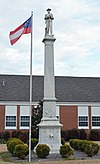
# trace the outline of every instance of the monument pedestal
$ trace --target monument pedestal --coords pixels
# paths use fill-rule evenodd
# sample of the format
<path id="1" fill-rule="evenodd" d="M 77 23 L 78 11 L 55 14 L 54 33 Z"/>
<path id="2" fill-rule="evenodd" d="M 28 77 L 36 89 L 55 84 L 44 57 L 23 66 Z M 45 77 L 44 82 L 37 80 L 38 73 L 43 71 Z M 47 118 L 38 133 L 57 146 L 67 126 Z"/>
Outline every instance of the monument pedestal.
<path id="1" fill-rule="evenodd" d="M 39 125 L 39 144 L 45 144 L 49 145 L 50 149 L 50 153 L 59 153 L 59 151 L 61 144 L 61 125 L 57 119 L 47 118 L 48 119 L 44 118 L 46 119 L 42 119 L 41 123 Z"/>

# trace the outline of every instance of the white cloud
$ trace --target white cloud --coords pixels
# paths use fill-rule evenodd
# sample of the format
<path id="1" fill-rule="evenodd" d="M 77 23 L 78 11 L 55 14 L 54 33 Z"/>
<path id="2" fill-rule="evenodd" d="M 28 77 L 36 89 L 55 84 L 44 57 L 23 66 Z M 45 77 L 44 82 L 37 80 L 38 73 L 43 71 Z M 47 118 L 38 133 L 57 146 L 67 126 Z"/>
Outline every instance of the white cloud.
<path id="1" fill-rule="evenodd" d="M 30 16 L 32 9 L 34 14 L 33 27 L 33 74 L 43 74 L 44 54 L 44 45 L 42 42 L 43 36 L 44 38 L 45 24 L 44 17 L 46 13 L 46 8 L 52 8 L 52 12 L 54 16 L 54 34 L 57 39 L 54 44 L 55 56 L 55 73 L 58 75 L 63 75 L 92 76 L 100 76 L 98 70 L 100 70 L 99 64 L 100 58 L 100 45 L 99 47 L 100 39 L 100 1 L 98 0 L 67 0 L 57 1 L 59 0 L 52 0 L 48 1 L 44 0 L 42 3 L 40 0 L 29 0 L 31 1 L 23 0 L 24 1 L 17 0 L 17 2 L 13 0 L 3 0 L 0 5 L 0 23 L 1 21 L 0 32 L 0 73 L 23 74 L 29 74 L 29 67 L 30 45 L 30 35 L 23 35 L 17 43 L 13 46 L 10 45 L 9 40 L 9 31 L 16 28 Z"/>

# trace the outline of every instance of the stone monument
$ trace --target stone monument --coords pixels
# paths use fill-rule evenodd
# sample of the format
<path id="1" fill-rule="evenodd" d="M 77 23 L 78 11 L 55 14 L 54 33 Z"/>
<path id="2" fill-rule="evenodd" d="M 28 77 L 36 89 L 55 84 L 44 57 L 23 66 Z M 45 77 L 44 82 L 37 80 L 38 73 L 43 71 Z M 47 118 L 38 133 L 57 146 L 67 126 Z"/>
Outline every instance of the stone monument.
<path id="1" fill-rule="evenodd" d="M 56 39 L 54 38 L 53 31 L 53 20 L 54 18 L 52 14 L 50 13 L 51 9 L 47 9 L 47 12 L 49 13 L 46 14 L 44 19 L 45 19 L 46 26 L 45 31 L 45 36 L 43 40 L 44 46 L 44 90 L 43 107 L 43 117 L 40 124 L 38 125 L 39 127 L 39 144 L 47 144 L 50 146 L 51 152 L 52 153 L 59 153 L 59 151 L 61 144 L 61 126 L 63 126 L 59 123 L 59 119 L 56 116 L 56 106 L 55 89 L 55 85 L 54 68 L 54 42 Z"/>

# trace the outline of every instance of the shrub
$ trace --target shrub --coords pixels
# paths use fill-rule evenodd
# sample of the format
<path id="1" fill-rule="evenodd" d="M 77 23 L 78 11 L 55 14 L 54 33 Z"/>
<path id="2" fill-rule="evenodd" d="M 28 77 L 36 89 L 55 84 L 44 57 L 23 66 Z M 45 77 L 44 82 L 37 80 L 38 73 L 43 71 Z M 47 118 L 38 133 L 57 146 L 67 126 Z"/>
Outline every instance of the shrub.
<path id="1" fill-rule="evenodd" d="M 86 140 L 87 138 L 87 134 L 84 129 L 80 129 L 78 130 L 79 132 L 79 139 L 82 140 Z"/>
<path id="2" fill-rule="evenodd" d="M 96 155 L 99 151 L 99 145 L 95 143 L 85 140 L 72 139 L 74 140 L 70 140 L 70 142 L 69 142 L 71 147 L 76 150 L 80 150 L 85 152 L 89 157 L 93 157 L 91 156 Z"/>
<path id="3" fill-rule="evenodd" d="M 92 147 L 94 151 L 94 155 L 98 154 L 99 150 L 100 150 L 100 146 L 98 144 L 94 143 L 92 143 Z"/>
<path id="4" fill-rule="evenodd" d="M 70 139 L 69 142 L 70 145 L 73 149 L 74 147 L 74 139 Z"/>
<path id="5" fill-rule="evenodd" d="M 4 132 L 0 131 L 0 144 L 5 144 L 7 140 L 6 141 L 4 135 L 3 137 Z"/>
<path id="6" fill-rule="evenodd" d="M 19 139 L 14 139 L 16 138 L 12 139 L 8 145 L 8 149 L 11 154 L 13 154 L 14 150 L 16 145 L 20 144 L 24 144 L 24 142 L 23 142 Z"/>
<path id="7" fill-rule="evenodd" d="M 73 155 L 73 151 L 69 145 L 67 144 L 65 144 L 61 146 L 60 149 L 60 153 L 63 158 L 67 158 L 72 155 Z"/>
<path id="8" fill-rule="evenodd" d="M 81 150 L 82 144 L 83 144 L 83 140 L 79 140 L 77 144 L 78 144 L 77 150 Z"/>
<path id="9" fill-rule="evenodd" d="M 29 136 L 29 135 L 28 131 L 15 130 L 17 131 L 13 131 L 12 134 L 12 138 L 16 138 L 14 137 L 18 138 L 24 142 L 27 143 Z"/>
<path id="10" fill-rule="evenodd" d="M 29 133 L 27 132 L 21 132 L 19 135 L 19 139 L 23 141 L 25 143 L 27 143 L 29 137 Z"/>
<path id="11" fill-rule="evenodd" d="M 38 140 L 36 138 L 32 138 L 31 141 L 31 150 L 33 150 L 36 146 L 38 144 Z M 29 145 L 29 140 L 27 143 L 28 147 Z"/>
<path id="12" fill-rule="evenodd" d="M 76 139 L 71 139 L 69 142 L 70 146 L 76 150 L 80 150 L 82 144 L 82 140 Z"/>
<path id="13" fill-rule="evenodd" d="M 64 145 L 65 143 L 65 142 L 64 138 L 61 138 L 61 144 Z"/>
<path id="14" fill-rule="evenodd" d="M 78 139 L 74 139 L 73 147 L 75 150 L 79 150 L 78 145 L 79 140 Z"/>
<path id="15" fill-rule="evenodd" d="M 73 130 L 69 130 L 69 139 L 79 139 L 79 131 L 76 129 L 71 129 Z"/>
<path id="16" fill-rule="evenodd" d="M 2 131 L 0 131 L 0 139 L 2 139 Z"/>
<path id="17" fill-rule="evenodd" d="M 48 145 L 44 144 L 39 144 L 36 148 L 36 153 L 39 158 L 44 158 L 49 155 L 50 149 Z"/>
<path id="18" fill-rule="evenodd" d="M 91 130 L 89 135 L 89 139 L 93 141 L 100 141 L 100 131 L 98 130 Z"/>
<path id="19" fill-rule="evenodd" d="M 8 146 L 11 141 L 11 139 L 9 139 L 6 144 L 7 146 L 7 150 L 8 148 Z"/>
<path id="20" fill-rule="evenodd" d="M 14 152 L 14 155 L 20 159 L 24 159 L 25 157 L 26 156 L 27 156 L 29 151 L 28 146 L 29 145 L 23 144 L 18 144 L 17 146 L 16 144 L 13 154 Z"/>
<path id="21" fill-rule="evenodd" d="M 8 131 L 4 131 L 6 132 L 2 132 L 2 138 L 6 141 L 8 141 L 10 137 L 10 132 Z"/>
<path id="22" fill-rule="evenodd" d="M 19 138 L 19 136 L 21 132 L 20 130 L 15 130 L 13 131 L 12 132 L 12 136 L 10 137 L 15 138 Z"/>
<path id="23" fill-rule="evenodd" d="M 4 139 L 0 139 L 0 144 L 6 144 L 6 141 Z"/>
<path id="24" fill-rule="evenodd" d="M 93 157 L 92 156 L 97 154 L 99 151 L 99 145 L 95 143 L 89 142 L 88 143 L 85 148 L 85 152 L 89 157 Z"/>
<path id="25" fill-rule="evenodd" d="M 83 140 L 80 148 L 81 151 L 85 151 L 86 146 L 87 146 L 89 141 L 85 140 Z"/>
<path id="26" fill-rule="evenodd" d="M 7 141 L 6 145 L 7 144 L 7 148 L 9 152 L 9 148 L 8 147 L 9 147 L 9 143 L 13 140 L 16 140 L 18 138 L 11 138 Z"/>
<path id="27" fill-rule="evenodd" d="M 70 137 L 69 135 L 69 131 L 67 130 L 61 130 L 61 136 L 65 141 L 69 141 Z"/>
<path id="28" fill-rule="evenodd" d="M 73 139 L 69 141 L 70 145 L 73 149 L 78 150 L 85 151 L 85 148 L 88 143 L 88 141 L 87 140 L 83 140 Z"/>
<path id="29" fill-rule="evenodd" d="M 87 144 L 85 148 L 85 153 L 90 157 L 94 156 L 93 155 L 92 145 L 91 144 Z"/>
<path id="30" fill-rule="evenodd" d="M 35 130 L 33 127 L 31 134 L 32 139 L 33 138 L 37 138 L 38 140 L 39 136 L 39 130 Z"/>
<path id="31" fill-rule="evenodd" d="M 84 129 L 72 129 L 70 130 L 62 130 L 61 133 L 61 137 L 64 138 L 65 141 L 69 141 L 71 139 L 79 139 L 83 140 L 87 139 L 87 134 Z"/>

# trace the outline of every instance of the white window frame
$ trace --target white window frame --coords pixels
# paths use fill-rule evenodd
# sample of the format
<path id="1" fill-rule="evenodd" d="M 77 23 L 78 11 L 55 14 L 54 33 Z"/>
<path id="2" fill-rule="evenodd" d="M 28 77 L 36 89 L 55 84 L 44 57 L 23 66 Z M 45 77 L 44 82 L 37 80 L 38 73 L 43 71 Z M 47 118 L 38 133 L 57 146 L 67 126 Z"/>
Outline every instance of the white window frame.
<path id="1" fill-rule="evenodd" d="M 17 106 L 5 106 L 5 129 L 17 129 Z M 12 117 L 15 116 L 16 118 L 16 126 L 6 126 L 6 119 L 7 115 L 8 117 Z M 12 121 L 13 123 L 13 120 Z M 10 121 L 9 120 L 9 122 L 10 122 Z"/>
<path id="2" fill-rule="evenodd" d="M 20 124 L 19 122 L 20 126 L 20 129 L 29 129 L 29 126 L 21 126 L 21 116 L 28 116 L 29 117 L 29 121 L 30 121 L 30 117 L 29 113 L 30 109 L 30 106 L 27 106 L 23 105 L 25 106 L 20 106 Z M 26 120 L 26 122 L 27 122 L 27 121 Z"/>
<path id="3" fill-rule="evenodd" d="M 26 127 L 25 128 L 30 126 L 22 126 L 21 123 L 26 123 L 27 124 L 28 123 L 29 125 L 30 117 L 28 116 L 20 116 L 20 127 L 22 128 Z M 22 117 L 26 117 L 26 119 L 22 119 Z M 28 119 L 27 120 L 27 118 L 28 118 Z M 23 121 L 22 122 L 22 120 L 23 120 Z"/>
<path id="4" fill-rule="evenodd" d="M 91 107 L 91 112 L 92 114 L 91 114 L 92 116 L 91 117 L 100 117 L 100 106 L 93 106 Z M 91 118 L 91 127 L 92 127 L 92 129 L 100 129 L 100 126 L 92 126 L 92 118 Z M 97 122 L 100 122 L 100 121 L 97 121 Z M 96 121 L 95 121 L 96 122 Z"/>
<path id="5" fill-rule="evenodd" d="M 78 106 L 78 129 L 89 129 L 89 121 L 88 110 L 88 106 Z M 79 117 L 84 117 L 82 118 L 87 117 L 88 118 L 88 122 L 87 120 L 88 123 L 88 126 L 79 126 Z M 82 122 L 81 120 L 80 122 Z M 84 120 L 83 122 L 85 122 Z"/>

